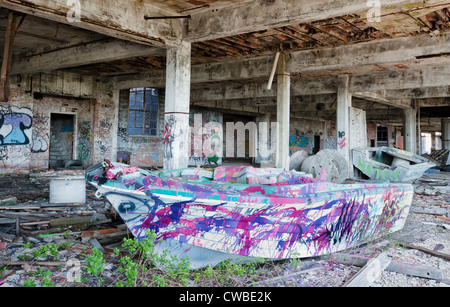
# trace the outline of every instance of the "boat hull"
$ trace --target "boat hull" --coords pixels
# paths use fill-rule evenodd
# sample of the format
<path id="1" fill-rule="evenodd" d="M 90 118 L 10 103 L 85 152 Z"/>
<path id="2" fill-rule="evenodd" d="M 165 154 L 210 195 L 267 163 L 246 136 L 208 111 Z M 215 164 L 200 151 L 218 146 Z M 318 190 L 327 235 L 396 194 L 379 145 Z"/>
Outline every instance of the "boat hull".
<path id="1" fill-rule="evenodd" d="M 362 184 L 338 184 L 317 181 L 304 184 L 281 186 L 270 186 L 183 180 L 170 178 L 166 179 L 146 174 L 142 174 L 131 180 L 99 180 L 99 175 L 93 175 L 87 172 L 88 181 L 98 189 L 98 196 L 103 195 L 109 200 L 135 237 L 139 239 L 146 237 L 148 231 L 154 231 L 162 242 L 158 248 L 168 248 L 171 253 L 189 257 L 194 267 L 213 265 L 225 259 L 254 258 L 280 259 L 314 257 L 348 249 L 395 231 L 402 229 L 408 215 L 413 195 L 413 187 L 409 184 L 368 183 Z"/>
<path id="2" fill-rule="evenodd" d="M 436 164 L 421 156 L 402 150 L 386 147 L 375 148 L 353 149 L 352 154 L 353 163 L 356 169 L 369 178 L 375 180 L 397 182 L 410 182 L 419 178 L 429 169 L 437 165 Z"/>

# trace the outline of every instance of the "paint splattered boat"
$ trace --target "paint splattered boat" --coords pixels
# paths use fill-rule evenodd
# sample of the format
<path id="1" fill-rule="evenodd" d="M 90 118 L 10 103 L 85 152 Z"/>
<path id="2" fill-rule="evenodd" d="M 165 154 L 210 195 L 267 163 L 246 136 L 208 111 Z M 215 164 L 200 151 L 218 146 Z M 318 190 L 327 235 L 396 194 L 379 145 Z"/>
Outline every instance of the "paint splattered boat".
<path id="1" fill-rule="evenodd" d="M 167 249 L 171 254 L 189 258 L 193 268 L 216 264 L 226 259 L 258 258 L 279 259 L 311 257 L 327 254 L 356 246 L 402 228 L 408 215 L 413 195 L 412 185 L 401 183 L 394 184 L 380 183 L 338 184 L 324 181 L 304 173 L 293 171 L 288 172 L 276 169 L 258 169 L 251 167 L 219 167 L 212 171 L 192 168 L 154 173 L 122 164 L 106 162 L 92 167 L 86 171 L 86 180 L 97 188 L 97 196 L 105 196 L 112 204 L 135 237 L 141 239 L 146 236 L 148 230 L 153 230 L 162 241 L 157 246 L 160 251 Z"/>

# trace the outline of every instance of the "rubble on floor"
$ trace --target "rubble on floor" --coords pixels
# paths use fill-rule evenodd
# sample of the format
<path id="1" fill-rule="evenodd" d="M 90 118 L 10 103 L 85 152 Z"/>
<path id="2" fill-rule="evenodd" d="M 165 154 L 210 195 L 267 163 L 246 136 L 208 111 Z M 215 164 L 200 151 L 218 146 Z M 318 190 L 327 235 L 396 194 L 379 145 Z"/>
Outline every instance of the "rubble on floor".
<path id="1" fill-rule="evenodd" d="M 429 154 L 423 154 L 422 156 L 426 158 L 435 163 L 439 167 L 446 168 L 444 167 L 450 166 L 450 150 L 448 149 L 443 149 L 441 150 L 436 150 Z"/>
<path id="2" fill-rule="evenodd" d="M 44 286 L 71 287 L 99 286 L 99 279 L 103 286 L 113 286 L 122 274 L 119 269 L 124 250 L 118 255 L 116 249 L 130 235 L 125 226 L 106 199 L 96 199 L 94 188 L 86 187 L 86 204 L 49 204 L 49 179 L 61 173 L 48 172 L 28 175 L 9 175 L 0 177 L 0 281 L 0 287 Z M 415 192 L 412 207 L 404 229 L 374 242 L 340 253 L 315 258 L 275 262 L 258 266 L 258 271 L 250 277 L 238 274 L 228 277 L 229 283 L 220 282 L 216 279 L 194 278 L 195 272 L 191 272 L 187 286 L 221 286 L 226 285 L 264 287 L 344 287 L 358 285 L 362 282 L 374 287 L 441 287 L 450 285 L 450 173 L 442 172 L 436 174 L 425 174 L 414 182 Z M 93 254 L 94 247 L 103 253 L 105 262 L 101 271 L 101 279 L 95 278 L 84 269 L 87 257 Z M 82 278 L 74 279 L 74 273 L 79 272 Z M 64 175 L 75 174 L 80 171 L 67 171 Z M 203 270 L 205 277 L 209 274 L 207 270 Z M 76 272 L 73 268 L 82 268 Z"/>

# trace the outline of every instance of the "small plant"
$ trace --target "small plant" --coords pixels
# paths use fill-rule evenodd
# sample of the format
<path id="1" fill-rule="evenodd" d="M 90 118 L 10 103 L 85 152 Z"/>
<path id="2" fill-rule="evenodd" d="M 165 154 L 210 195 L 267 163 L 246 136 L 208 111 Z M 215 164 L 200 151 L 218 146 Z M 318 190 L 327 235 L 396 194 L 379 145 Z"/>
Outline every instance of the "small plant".
<path id="1" fill-rule="evenodd" d="M 48 256 L 53 256 L 55 260 L 58 260 L 58 252 L 59 248 L 56 244 L 52 243 L 47 243 L 49 244 L 44 245 L 33 251 L 33 255 L 36 259 L 41 258 L 42 258 L 45 260 L 46 260 Z"/>
<path id="2" fill-rule="evenodd" d="M 56 287 L 52 283 L 51 275 L 53 273 L 49 270 L 44 271 L 43 269 L 39 268 L 33 276 L 36 277 L 42 276 L 42 280 L 40 284 L 43 287 Z"/>
<path id="3" fill-rule="evenodd" d="M 180 285 L 184 286 L 188 285 L 190 272 L 190 263 L 187 257 L 180 259 L 176 256 L 169 257 L 167 251 L 160 253 L 156 252 L 155 247 L 157 243 L 156 235 L 154 231 L 149 231 L 144 239 L 140 240 L 135 238 L 131 239 L 124 239 L 122 247 L 129 251 L 129 256 L 122 257 L 119 261 L 121 265 L 118 270 L 122 275 L 119 281 L 115 282 L 117 287 L 148 286 L 166 287 L 173 285 Z M 118 249 L 113 252 L 118 255 Z"/>
<path id="4" fill-rule="evenodd" d="M 25 287 L 36 287 L 36 282 L 33 280 L 27 279 L 26 281 L 25 279 L 24 286 Z"/>
<path id="5" fill-rule="evenodd" d="M 97 277 L 99 282 L 103 281 L 100 277 L 104 270 L 104 266 L 102 265 L 106 262 L 105 261 L 103 257 L 103 254 L 98 248 L 94 247 L 91 255 L 87 256 L 86 261 L 86 268 L 85 268 L 87 272 L 88 273 Z"/>

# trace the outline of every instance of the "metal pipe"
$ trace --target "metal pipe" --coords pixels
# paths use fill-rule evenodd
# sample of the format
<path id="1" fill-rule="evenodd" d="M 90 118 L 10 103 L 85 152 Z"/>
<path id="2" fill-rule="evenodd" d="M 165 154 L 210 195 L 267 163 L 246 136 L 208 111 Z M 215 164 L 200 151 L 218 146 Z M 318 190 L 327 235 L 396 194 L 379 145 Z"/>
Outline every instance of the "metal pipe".
<path id="1" fill-rule="evenodd" d="M 185 18 L 190 19 L 191 17 L 191 15 L 184 15 L 182 16 L 153 16 L 155 17 L 149 16 L 144 16 L 145 21 L 146 20 L 163 19 L 181 19 Z"/>
<path id="2" fill-rule="evenodd" d="M 269 90 L 271 89 L 273 81 L 277 67 L 280 54 L 280 52 L 277 52 L 275 55 L 274 61 L 272 69 L 268 83 L 267 88 Z"/>

